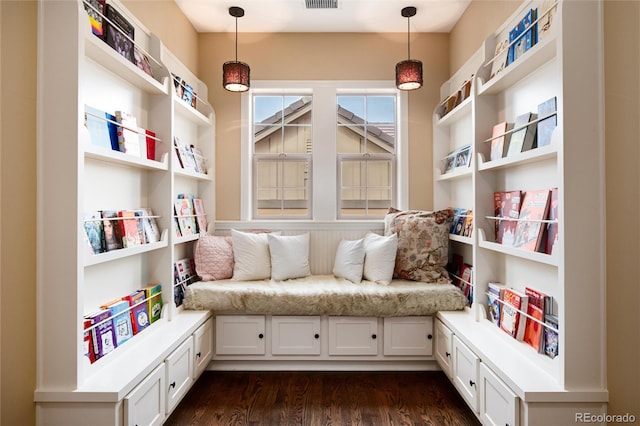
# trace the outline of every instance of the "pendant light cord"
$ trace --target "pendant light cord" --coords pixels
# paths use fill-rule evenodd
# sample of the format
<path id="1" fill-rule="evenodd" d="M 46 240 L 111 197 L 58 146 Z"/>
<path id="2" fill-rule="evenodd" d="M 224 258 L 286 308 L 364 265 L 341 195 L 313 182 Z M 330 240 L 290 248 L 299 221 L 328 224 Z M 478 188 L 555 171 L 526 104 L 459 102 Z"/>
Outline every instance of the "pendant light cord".
<path id="1" fill-rule="evenodd" d="M 407 17 L 407 23 L 408 31 L 407 29 L 408 47 L 408 59 L 410 59 L 410 17 Z"/>
<path id="2" fill-rule="evenodd" d="M 238 54 L 237 56 L 238 48 L 238 17 L 235 17 L 235 57 L 236 63 L 238 60 Z"/>

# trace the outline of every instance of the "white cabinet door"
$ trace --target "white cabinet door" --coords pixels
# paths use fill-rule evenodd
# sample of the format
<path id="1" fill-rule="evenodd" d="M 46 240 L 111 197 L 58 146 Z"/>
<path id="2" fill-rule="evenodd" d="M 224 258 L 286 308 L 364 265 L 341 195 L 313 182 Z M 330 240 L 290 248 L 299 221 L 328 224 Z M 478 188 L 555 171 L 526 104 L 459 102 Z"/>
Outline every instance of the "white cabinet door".
<path id="1" fill-rule="evenodd" d="M 194 332 L 194 357 L 195 361 L 194 376 L 193 375 L 195 381 L 206 368 L 212 356 L 213 346 L 213 320 L 210 318 Z"/>
<path id="2" fill-rule="evenodd" d="M 165 393 L 165 365 L 161 364 L 155 369 L 124 398 L 124 426 L 140 426 L 144 425 L 153 426 L 161 426 L 165 417 L 166 394 Z"/>
<path id="3" fill-rule="evenodd" d="M 180 346 L 167 357 L 165 361 L 167 377 L 166 389 L 167 393 L 167 415 L 171 412 L 190 388 L 193 382 L 194 355 L 193 354 L 194 347 L 193 336 L 189 336 Z"/>
<path id="4" fill-rule="evenodd" d="M 265 316 L 253 315 L 248 316 L 240 315 L 217 315 L 216 320 L 216 348 L 215 353 L 218 355 L 265 355 Z"/>
<path id="5" fill-rule="evenodd" d="M 271 353 L 274 355 L 320 355 L 320 317 L 316 316 L 273 316 L 271 319 L 272 341 L 272 346 Z"/>
<path id="6" fill-rule="evenodd" d="M 478 414 L 478 383 L 480 359 L 459 339 L 454 334 L 453 339 L 453 382 L 460 393 L 474 411 Z"/>
<path id="7" fill-rule="evenodd" d="M 484 363 L 480 363 L 479 396 L 480 419 L 483 425 L 500 426 L 519 426 L 519 399 Z"/>
<path id="8" fill-rule="evenodd" d="M 392 317 L 384 318 L 384 355 L 427 356 L 432 355 L 433 345 L 433 317 Z"/>
<path id="9" fill-rule="evenodd" d="M 451 379 L 453 378 L 452 359 L 452 339 L 453 335 L 450 329 L 444 325 L 441 321 L 437 320 L 435 327 L 435 347 L 436 345 L 435 356 L 437 361 L 445 374 Z"/>
<path id="10" fill-rule="evenodd" d="M 367 317 L 329 317 L 329 355 L 377 355 L 378 351 L 378 319 Z"/>

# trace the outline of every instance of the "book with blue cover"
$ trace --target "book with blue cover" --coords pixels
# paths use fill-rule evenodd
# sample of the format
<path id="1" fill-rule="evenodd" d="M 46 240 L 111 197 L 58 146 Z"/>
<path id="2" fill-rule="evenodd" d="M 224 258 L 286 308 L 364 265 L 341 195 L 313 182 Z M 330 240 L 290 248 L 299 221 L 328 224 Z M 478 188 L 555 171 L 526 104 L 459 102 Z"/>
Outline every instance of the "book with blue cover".
<path id="1" fill-rule="evenodd" d="M 536 19 L 537 13 L 537 9 L 529 9 L 525 15 L 521 20 L 509 33 L 509 48 L 507 58 L 507 65 L 513 62 L 537 43 L 537 24 L 532 24 Z"/>
<path id="2" fill-rule="evenodd" d="M 111 312 L 117 347 L 120 346 L 132 337 L 133 337 L 133 332 L 131 318 L 129 311 L 129 303 L 125 300 L 120 299 L 108 303 L 102 306 L 102 308 L 111 310 Z"/>

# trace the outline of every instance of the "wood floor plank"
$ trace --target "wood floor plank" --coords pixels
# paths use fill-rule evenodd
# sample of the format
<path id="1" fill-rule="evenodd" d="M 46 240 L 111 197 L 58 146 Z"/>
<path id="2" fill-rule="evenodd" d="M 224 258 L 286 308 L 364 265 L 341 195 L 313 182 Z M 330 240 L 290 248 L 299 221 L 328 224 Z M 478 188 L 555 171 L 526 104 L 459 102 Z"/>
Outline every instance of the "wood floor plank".
<path id="1" fill-rule="evenodd" d="M 205 371 L 165 423 L 166 426 L 337 426 L 393 426 L 432 425 L 436 426 L 461 425 L 475 426 L 481 424 L 442 372 L 223 372 Z"/>

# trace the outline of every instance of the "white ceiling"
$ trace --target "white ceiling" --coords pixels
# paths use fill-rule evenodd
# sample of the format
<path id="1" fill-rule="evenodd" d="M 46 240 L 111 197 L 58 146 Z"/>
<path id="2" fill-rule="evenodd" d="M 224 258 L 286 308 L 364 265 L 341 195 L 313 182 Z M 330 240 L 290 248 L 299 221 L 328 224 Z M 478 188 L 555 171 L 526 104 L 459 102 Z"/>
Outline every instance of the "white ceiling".
<path id="1" fill-rule="evenodd" d="M 466 9 L 471 0 L 410 0 L 403 2 L 396 0 L 338 0 L 338 9 L 306 9 L 305 0 L 174 0 L 198 32 L 235 32 L 235 18 L 229 15 L 228 9 L 232 6 L 242 7 L 245 11 L 244 17 L 238 19 L 238 32 L 407 32 L 407 18 L 401 17 L 401 9 L 406 6 L 416 6 L 417 14 L 410 19 L 411 32 L 449 32 Z"/>

